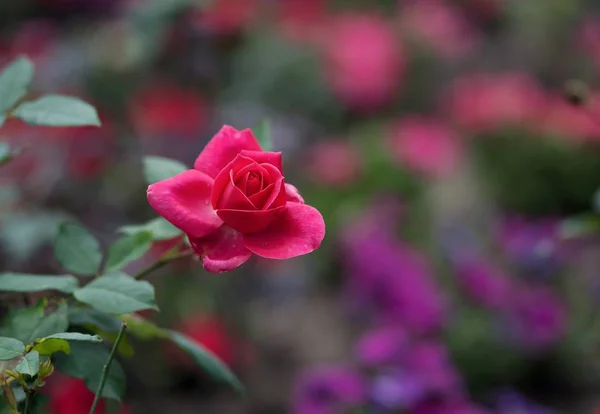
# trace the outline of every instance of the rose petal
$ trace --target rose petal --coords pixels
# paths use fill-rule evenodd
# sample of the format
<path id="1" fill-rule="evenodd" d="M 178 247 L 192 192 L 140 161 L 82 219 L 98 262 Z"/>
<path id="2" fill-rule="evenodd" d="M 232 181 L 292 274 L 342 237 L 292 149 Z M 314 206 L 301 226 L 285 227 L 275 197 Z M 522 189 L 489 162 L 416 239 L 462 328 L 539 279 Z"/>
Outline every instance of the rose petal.
<path id="1" fill-rule="evenodd" d="M 251 252 L 263 257 L 273 259 L 287 259 L 312 252 L 319 247 L 325 235 L 325 224 L 322 216 L 319 211 L 309 205 L 292 202 L 288 202 L 287 207 L 265 230 L 252 234 L 246 234 L 242 237 L 246 246 Z"/>
<path id="2" fill-rule="evenodd" d="M 266 200 L 264 204 L 263 209 L 270 209 L 286 205 L 287 197 L 285 191 L 285 187 L 283 177 L 280 177 L 274 185 L 274 189 L 267 200 Z"/>
<path id="3" fill-rule="evenodd" d="M 265 229 L 274 221 L 284 208 L 284 205 L 277 208 L 266 210 L 238 210 L 228 209 L 218 210 L 217 213 L 222 220 L 229 226 L 243 234 L 254 233 Z"/>
<path id="4" fill-rule="evenodd" d="M 208 143 L 195 161 L 194 168 L 205 173 L 214 178 L 229 163 L 243 150 L 260 151 L 261 149 L 257 140 L 250 129 L 246 129 L 239 131 L 229 125 L 224 125 L 221 129 Z"/>
<path id="5" fill-rule="evenodd" d="M 285 185 L 285 189 L 287 196 L 287 201 L 300 203 L 304 205 L 304 200 L 302 196 L 300 195 L 298 190 L 294 185 L 287 183 Z"/>
<path id="6" fill-rule="evenodd" d="M 264 210 L 266 201 L 268 200 L 275 187 L 276 184 L 271 184 L 259 192 L 249 197 L 250 202 L 259 210 Z"/>
<path id="7" fill-rule="evenodd" d="M 156 211 L 168 221 L 192 237 L 202 237 L 212 232 L 222 225 L 222 221 L 217 215 L 210 203 L 210 197 L 213 186 L 212 178 L 203 173 L 196 170 L 187 170 L 171 178 L 153 184 L 148 187 L 147 196 L 149 203 Z"/>
<path id="8" fill-rule="evenodd" d="M 254 161 L 249 158 L 237 155 L 238 156 L 220 171 L 216 177 L 214 183 L 211 199 L 212 206 L 216 209 L 220 198 L 228 185 L 236 176 L 237 171 L 255 163 Z"/>
<path id="9" fill-rule="evenodd" d="M 270 176 L 270 172 L 264 168 L 261 164 L 259 164 L 247 157 L 240 155 L 235 159 L 237 160 L 239 158 L 244 160 L 247 164 L 243 165 L 241 161 L 238 165 L 238 163 L 233 163 L 231 168 L 235 171 L 234 176 L 234 180 L 238 181 L 236 180 L 243 178 L 247 174 L 251 172 L 257 173 L 264 177 Z M 247 162 L 246 160 L 251 160 Z"/>
<path id="10" fill-rule="evenodd" d="M 239 153 L 245 156 L 251 158 L 260 164 L 269 164 L 274 166 L 278 169 L 281 174 L 283 173 L 282 158 L 282 153 L 280 152 L 251 151 L 248 150 L 244 150 Z"/>
<path id="11" fill-rule="evenodd" d="M 226 186 L 218 200 L 218 208 L 224 208 L 246 210 L 255 210 L 256 208 L 254 204 L 249 199 L 233 182 L 233 180 L 231 180 Z"/>
<path id="12" fill-rule="evenodd" d="M 243 264 L 251 257 L 251 253 L 244 245 L 241 234 L 226 225 L 224 225 L 211 234 L 205 237 L 196 239 L 190 239 L 190 243 L 193 249 L 203 260 L 203 266 L 208 272 L 215 273 L 219 273 L 232 270 Z"/>

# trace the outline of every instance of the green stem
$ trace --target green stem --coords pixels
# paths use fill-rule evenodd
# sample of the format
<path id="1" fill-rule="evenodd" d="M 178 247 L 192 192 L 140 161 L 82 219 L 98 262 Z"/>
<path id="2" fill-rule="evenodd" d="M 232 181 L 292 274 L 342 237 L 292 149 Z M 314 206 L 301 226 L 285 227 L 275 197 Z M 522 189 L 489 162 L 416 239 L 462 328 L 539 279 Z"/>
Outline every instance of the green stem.
<path id="1" fill-rule="evenodd" d="M 101 398 L 102 392 L 105 385 L 110 367 L 116 353 L 118 347 L 124 335 L 127 325 L 123 320 L 122 325 L 115 342 L 112 348 L 106 363 L 103 368 L 101 379 L 98 387 L 96 391 L 94 400 L 91 408 L 89 414 L 94 414 Z"/>
<path id="2" fill-rule="evenodd" d="M 30 409 L 31 401 L 33 398 L 33 393 L 29 390 L 25 390 L 26 394 L 25 405 L 24 409 L 23 414 L 28 414 Z"/>
<path id="3" fill-rule="evenodd" d="M 174 253 L 173 251 L 169 251 L 156 262 L 143 269 L 139 272 L 133 276 L 137 280 L 143 279 L 147 275 L 171 262 L 177 260 L 184 258 L 192 257 L 195 253 L 192 251 L 186 251 L 178 253 Z M 178 249 L 179 245 L 175 248 Z"/>

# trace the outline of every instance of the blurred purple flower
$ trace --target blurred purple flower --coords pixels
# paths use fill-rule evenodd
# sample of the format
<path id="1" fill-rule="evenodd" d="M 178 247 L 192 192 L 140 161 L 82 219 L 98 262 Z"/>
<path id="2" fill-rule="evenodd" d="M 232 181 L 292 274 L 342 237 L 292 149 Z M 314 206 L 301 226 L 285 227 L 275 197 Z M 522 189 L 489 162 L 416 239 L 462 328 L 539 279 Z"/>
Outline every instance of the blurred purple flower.
<path id="1" fill-rule="evenodd" d="M 456 264 L 459 281 L 466 292 L 476 301 L 487 308 L 494 309 L 501 309 L 505 310 L 510 304 L 509 298 L 512 288 L 510 279 L 489 263 L 482 260 L 465 260 Z"/>
<path id="2" fill-rule="evenodd" d="M 397 323 L 414 332 L 430 332 L 439 329 L 445 320 L 445 302 L 441 292 L 431 277 L 429 266 L 419 252 L 396 240 L 388 230 L 383 230 L 375 223 L 375 227 L 359 223 L 356 227 L 357 232 L 349 232 L 344 256 L 349 275 L 348 290 L 354 304 L 372 309 L 379 316 L 393 323 Z M 384 227 L 389 228 L 389 220 Z"/>
<path id="3" fill-rule="evenodd" d="M 518 392 L 513 390 L 502 390 L 497 395 L 495 403 L 495 411 L 499 414 L 555 414 L 555 411 L 531 402 Z"/>
<path id="4" fill-rule="evenodd" d="M 411 373 L 400 370 L 393 371 L 395 372 L 379 375 L 372 381 L 371 392 L 370 396 L 372 403 L 381 408 L 392 410 L 400 408 L 408 408 L 413 406 L 424 397 L 427 391 L 425 385 L 417 376 Z"/>
<path id="5" fill-rule="evenodd" d="M 400 362 L 401 353 L 405 351 L 408 345 L 408 338 L 405 332 L 397 327 L 386 327 L 372 330 L 364 334 L 357 342 L 355 348 L 355 353 L 359 362 L 368 367 L 380 367 Z"/>
<path id="6" fill-rule="evenodd" d="M 428 402 L 410 411 L 410 414 L 491 414 L 491 411 L 479 406 L 472 402 L 460 400 L 458 401 L 444 401 Z"/>
<path id="7" fill-rule="evenodd" d="M 425 258 L 420 253 L 397 239 L 394 233 L 394 224 L 401 215 L 400 203 L 383 200 L 380 204 L 376 204 L 365 212 L 360 219 L 347 226 L 342 235 L 342 254 L 348 277 L 346 292 L 353 307 L 362 314 L 370 313 L 386 322 L 406 329 L 414 333 L 423 333 L 439 330 L 445 321 L 446 302 L 442 292 L 433 280 L 429 266 Z"/>
<path id="8" fill-rule="evenodd" d="M 366 386 L 363 380 L 359 374 L 350 368 L 334 366 L 328 367 L 321 367 L 310 370 L 301 375 L 294 396 L 294 414 L 337 414 L 342 407 L 355 407 L 361 405 L 366 400 Z"/>
<path id="9" fill-rule="evenodd" d="M 508 315 L 508 327 L 515 339 L 524 345 L 533 348 L 544 348 L 552 345 L 564 335 L 567 328 L 567 310 L 565 304 L 555 292 L 545 287 L 524 287 L 515 292 Z"/>
<path id="10" fill-rule="evenodd" d="M 460 395 L 463 391 L 461 379 L 451 361 L 446 348 L 444 344 L 431 341 L 425 341 L 413 345 L 409 351 L 404 354 L 403 366 L 408 372 L 412 372 L 415 376 L 423 385 L 428 393 L 436 395 Z"/>
<path id="11" fill-rule="evenodd" d="M 560 220 L 553 218 L 546 218 L 530 221 L 516 217 L 512 217 L 503 222 L 499 231 L 498 239 L 502 247 L 514 262 L 525 270 L 546 276 L 559 269 L 565 254 L 564 248 L 560 244 L 560 238 L 559 234 Z"/>

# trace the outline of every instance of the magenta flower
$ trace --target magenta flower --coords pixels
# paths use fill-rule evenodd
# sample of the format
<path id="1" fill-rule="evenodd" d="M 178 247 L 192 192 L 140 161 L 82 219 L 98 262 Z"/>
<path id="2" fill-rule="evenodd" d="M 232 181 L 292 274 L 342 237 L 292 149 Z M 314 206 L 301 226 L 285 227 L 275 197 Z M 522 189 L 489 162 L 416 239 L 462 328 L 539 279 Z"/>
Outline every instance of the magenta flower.
<path id="1" fill-rule="evenodd" d="M 465 260 L 457 263 L 457 269 L 459 281 L 466 293 L 479 303 L 487 308 L 499 310 L 505 310 L 511 305 L 509 300 L 513 287 L 510 278 L 492 265 L 483 260 L 475 259 L 473 260 Z"/>
<path id="2" fill-rule="evenodd" d="M 263 152 L 252 132 L 248 129 L 239 131 L 230 126 L 224 126 L 211 140 L 195 161 L 194 168 L 149 186 L 147 193 L 149 203 L 160 215 L 187 234 L 193 249 L 202 258 L 204 267 L 208 272 L 217 273 L 232 270 L 247 261 L 253 254 L 270 259 L 287 259 L 312 252 L 320 246 L 325 234 L 325 222 L 317 209 L 305 204 L 297 189 L 284 181 L 281 152 Z"/>

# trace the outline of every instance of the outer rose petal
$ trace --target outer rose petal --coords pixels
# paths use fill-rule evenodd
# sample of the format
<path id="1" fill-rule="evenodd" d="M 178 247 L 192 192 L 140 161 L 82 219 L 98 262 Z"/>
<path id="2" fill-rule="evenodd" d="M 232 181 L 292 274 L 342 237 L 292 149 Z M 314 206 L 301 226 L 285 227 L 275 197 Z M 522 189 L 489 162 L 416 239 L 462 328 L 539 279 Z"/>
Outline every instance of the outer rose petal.
<path id="1" fill-rule="evenodd" d="M 249 129 L 239 131 L 229 125 L 224 125 L 221 129 L 208 143 L 195 161 L 194 168 L 215 178 L 219 172 L 243 150 L 262 151 L 257 140 Z"/>
<path id="2" fill-rule="evenodd" d="M 287 201 L 292 202 L 294 202 L 302 204 L 305 202 L 303 198 L 299 193 L 298 189 L 293 185 L 288 183 L 285 184 L 285 188 L 287 195 Z"/>
<path id="3" fill-rule="evenodd" d="M 319 247 L 325 235 L 325 224 L 322 216 L 319 211 L 310 206 L 293 202 L 287 202 L 287 208 L 265 230 L 257 233 L 243 235 L 244 244 L 251 252 L 263 257 L 271 259 L 286 259 L 310 253 Z"/>
<path id="4" fill-rule="evenodd" d="M 243 234 L 254 233 L 263 230 L 273 222 L 285 207 L 281 206 L 277 208 L 266 210 L 236 210 L 228 209 L 218 210 L 217 213 L 222 220 L 229 226 Z"/>
<path id="5" fill-rule="evenodd" d="M 244 245 L 241 234 L 226 225 L 222 225 L 218 230 L 206 237 L 195 239 L 190 238 L 190 242 L 193 249 L 203 260 L 203 266 L 208 272 L 215 273 L 219 273 L 229 271 L 238 267 L 244 263 L 251 257 L 251 253 Z"/>
<path id="6" fill-rule="evenodd" d="M 222 221 L 211 206 L 210 199 L 213 186 L 213 179 L 205 174 L 195 170 L 187 170 L 171 178 L 153 184 L 148 187 L 147 196 L 149 203 L 161 216 L 190 236 L 196 238 L 205 236 L 213 232 L 222 225 Z"/>
<path id="7" fill-rule="evenodd" d="M 276 152 L 256 151 L 242 150 L 241 155 L 251 158 L 260 164 L 270 164 L 274 166 L 283 174 L 282 157 L 282 152 Z"/>

